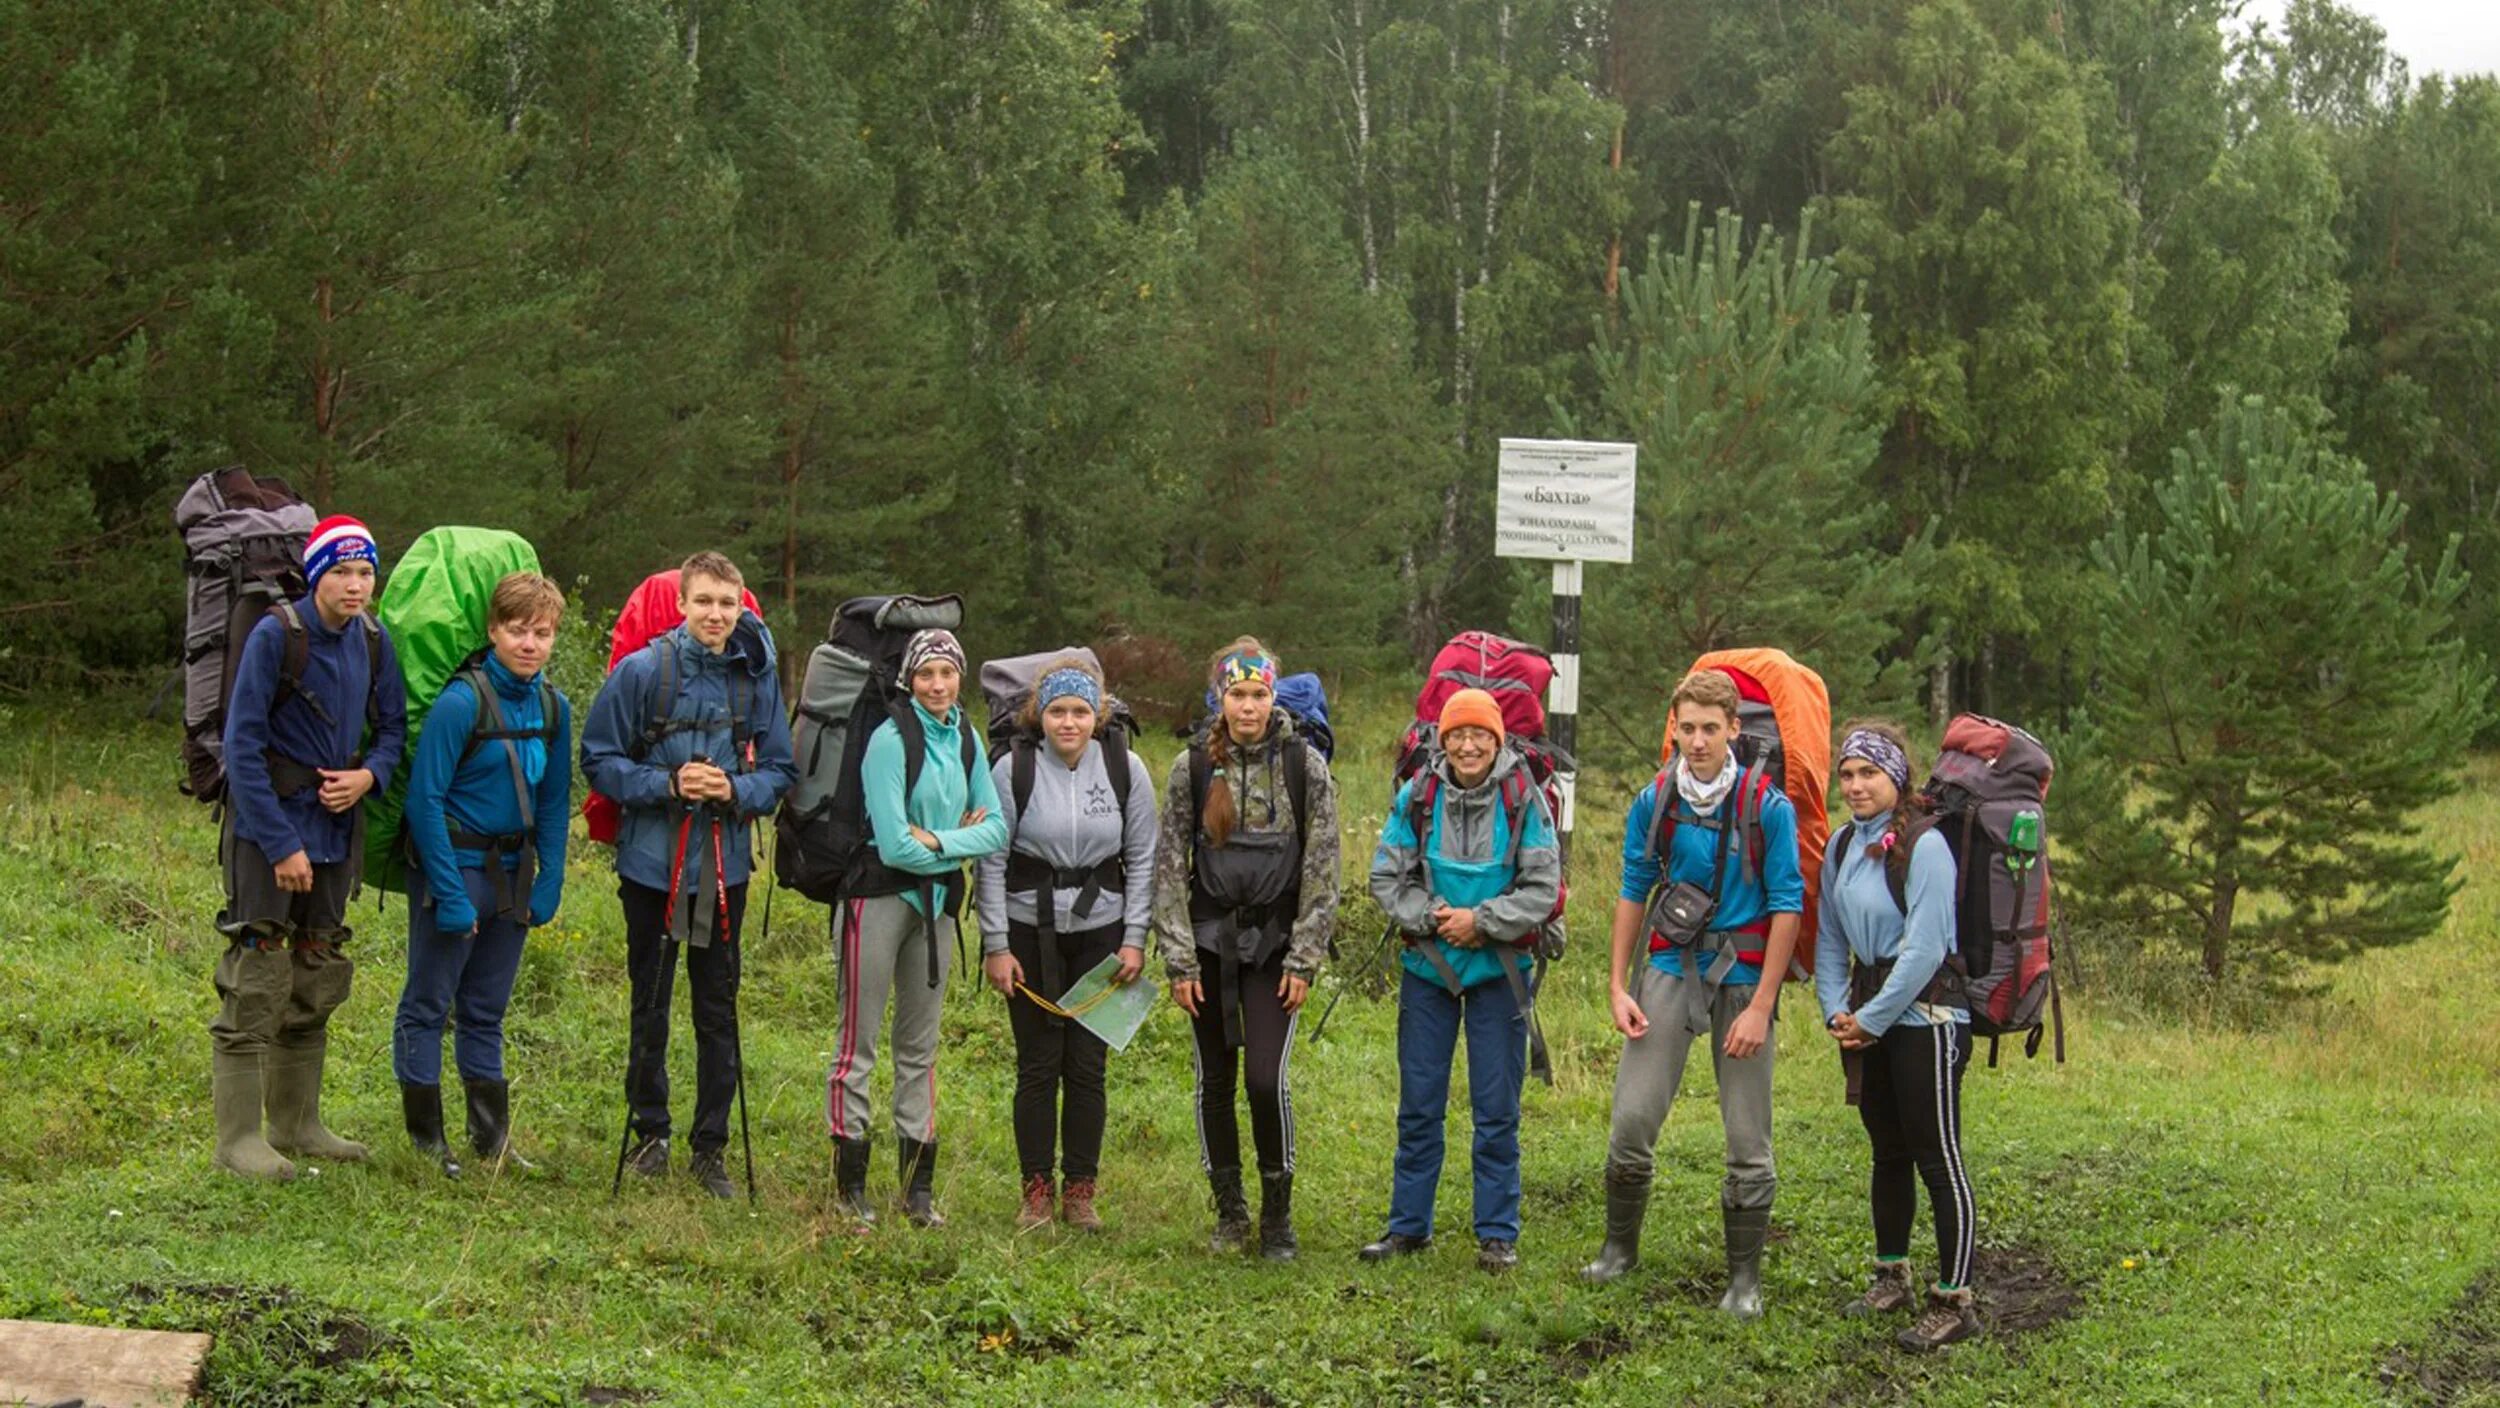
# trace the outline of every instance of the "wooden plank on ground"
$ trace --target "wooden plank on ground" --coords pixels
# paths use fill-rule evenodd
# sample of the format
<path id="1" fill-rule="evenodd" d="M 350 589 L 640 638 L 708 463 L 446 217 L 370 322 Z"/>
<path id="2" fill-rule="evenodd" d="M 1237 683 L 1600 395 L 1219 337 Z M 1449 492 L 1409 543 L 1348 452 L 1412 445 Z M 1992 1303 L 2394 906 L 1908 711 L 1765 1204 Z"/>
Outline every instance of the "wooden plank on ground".
<path id="1" fill-rule="evenodd" d="M 211 1338 L 208 1334 L 107 1328 L 0 1319 L 0 1405 L 46 1405 L 81 1399 L 86 1408 L 179 1408 L 198 1389 Z"/>

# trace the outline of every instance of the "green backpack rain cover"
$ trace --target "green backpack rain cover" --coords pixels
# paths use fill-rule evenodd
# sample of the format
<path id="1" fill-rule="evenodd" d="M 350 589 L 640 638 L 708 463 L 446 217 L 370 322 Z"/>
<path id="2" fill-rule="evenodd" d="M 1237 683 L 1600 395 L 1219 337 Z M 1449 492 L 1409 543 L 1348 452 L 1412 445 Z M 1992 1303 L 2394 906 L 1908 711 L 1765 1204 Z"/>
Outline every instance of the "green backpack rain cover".
<path id="1" fill-rule="evenodd" d="M 494 529 L 442 525 L 420 535 L 391 571 L 376 610 L 390 636 L 405 680 L 407 700 L 407 736 L 403 762 L 386 792 L 368 799 L 364 872 L 367 882 L 387 891 L 407 892 L 409 860 L 402 825 L 407 785 L 423 723 L 438 695 L 466 661 L 488 644 L 486 628 L 491 597 L 496 584 L 510 573 L 541 570 L 532 544 L 515 533 Z"/>

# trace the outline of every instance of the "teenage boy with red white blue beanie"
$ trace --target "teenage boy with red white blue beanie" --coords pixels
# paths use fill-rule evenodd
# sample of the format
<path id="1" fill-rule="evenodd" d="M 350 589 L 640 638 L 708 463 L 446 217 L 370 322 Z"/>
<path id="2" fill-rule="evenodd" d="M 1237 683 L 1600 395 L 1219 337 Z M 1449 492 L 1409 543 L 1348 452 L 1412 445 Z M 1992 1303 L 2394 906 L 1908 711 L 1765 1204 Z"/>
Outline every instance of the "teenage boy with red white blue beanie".
<path id="1" fill-rule="evenodd" d="M 371 531 L 352 517 L 332 516 L 315 525 L 304 552 L 308 594 L 274 609 L 255 625 L 241 646 L 223 729 L 226 811 L 221 849 L 226 901 L 217 923 L 229 944 L 214 974 L 222 1005 L 212 1028 L 217 1163 L 244 1176 L 287 1180 L 296 1171 L 289 1157 L 358 1161 L 368 1151 L 324 1128 L 318 1111 L 329 1016 L 348 997 L 353 969 L 345 914 L 363 870 L 363 801 L 386 787 L 401 760 L 406 734 L 405 688 L 391 640 L 367 610 L 375 596 L 379 554 Z"/>

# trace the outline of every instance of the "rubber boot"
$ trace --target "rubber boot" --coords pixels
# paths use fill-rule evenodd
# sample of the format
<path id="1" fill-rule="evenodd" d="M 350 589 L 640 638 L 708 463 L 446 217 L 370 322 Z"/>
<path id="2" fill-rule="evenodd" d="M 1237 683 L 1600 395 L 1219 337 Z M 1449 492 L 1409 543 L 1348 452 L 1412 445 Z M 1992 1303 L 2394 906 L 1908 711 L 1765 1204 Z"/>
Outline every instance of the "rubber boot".
<path id="1" fill-rule="evenodd" d="M 326 1061 L 327 1035 L 325 1030 L 299 1045 L 270 1047 L 265 1064 L 264 1102 L 268 1118 L 269 1144 L 297 1158 L 346 1162 L 366 1160 L 370 1152 L 365 1145 L 336 1135 L 321 1124 L 319 1107 L 321 1084 Z"/>
<path id="2" fill-rule="evenodd" d="M 457 1157 L 449 1148 L 445 1136 L 440 1084 L 408 1082 L 400 1083 L 404 1122 L 416 1151 L 438 1161 L 445 1176 L 452 1178 L 461 1177 L 462 1169 Z"/>
<path id="3" fill-rule="evenodd" d="M 214 1056 L 212 1101 L 217 1134 L 215 1163 L 245 1177 L 284 1181 L 295 1177 L 295 1167 L 263 1138 L 264 1077 L 259 1053 L 236 1054 L 219 1051 Z"/>
<path id="4" fill-rule="evenodd" d="M 1291 1222 L 1291 1210 L 1293 1177 L 1290 1173 L 1272 1174 L 1262 1172 L 1260 1176 L 1262 1195 L 1259 1222 L 1259 1250 L 1262 1258 L 1272 1262 L 1291 1262 L 1298 1254 L 1298 1242 Z"/>
<path id="5" fill-rule="evenodd" d="M 934 1169 L 938 1146 L 935 1140 L 924 1142 L 904 1137 L 898 1139 L 898 1181 L 902 1184 L 905 1215 L 916 1227 L 933 1228 L 944 1226 L 945 1218 L 934 1208 L 933 1195 Z"/>
<path id="6" fill-rule="evenodd" d="M 463 1084 L 466 1097 L 468 1133 L 473 1149 L 492 1166 L 501 1167 L 507 1163 L 525 1170 L 533 1166 L 513 1150 L 510 1137 L 509 1081 L 463 1077 Z"/>
<path id="7" fill-rule="evenodd" d="M 873 1226 L 878 1219 L 865 1191 L 871 1155 L 871 1141 L 864 1136 L 856 1138 L 836 1138 L 836 1209 L 851 1218 L 862 1231 Z"/>
<path id="8" fill-rule="evenodd" d="M 1240 1253 L 1244 1248 L 1250 1232 L 1250 1217 L 1240 1169 L 1214 1169 L 1209 1176 L 1215 1211 L 1215 1222 L 1209 1238 L 1209 1251 L 1218 1254 Z"/>
<path id="9" fill-rule="evenodd" d="M 1581 1270 L 1582 1279 L 1591 1284 L 1605 1284 L 1618 1279 L 1638 1265 L 1641 1234 L 1652 1187 L 1650 1177 L 1610 1168 L 1605 1175 L 1605 1238 L 1595 1259 Z"/>
<path id="10" fill-rule="evenodd" d="M 1769 1207 L 1753 1208 L 1723 1208 L 1723 1227 L 1729 1271 L 1729 1287 L 1719 1304 L 1719 1309 L 1744 1320 L 1758 1319 L 1764 1311 L 1761 1284 L 1761 1263 L 1769 1226 Z"/>

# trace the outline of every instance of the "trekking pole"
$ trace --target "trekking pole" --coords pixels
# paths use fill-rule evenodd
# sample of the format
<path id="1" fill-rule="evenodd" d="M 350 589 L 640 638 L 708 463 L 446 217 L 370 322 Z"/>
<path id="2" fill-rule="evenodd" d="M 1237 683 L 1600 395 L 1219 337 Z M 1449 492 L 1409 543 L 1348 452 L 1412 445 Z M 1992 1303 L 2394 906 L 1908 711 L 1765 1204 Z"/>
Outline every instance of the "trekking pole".
<path id="1" fill-rule="evenodd" d="M 1364 966 L 1366 970 L 1375 965 L 1396 936 L 1395 921 L 1390 921 L 1384 928 L 1383 935 L 1367 957 Z M 1346 986 L 1341 986 L 1331 998 L 1309 1039 L 1315 1044 L 1319 1041 L 1328 1021 L 1347 990 Z"/>
<path id="2" fill-rule="evenodd" d="M 742 1023 L 733 1017 L 732 1029 L 733 1041 L 733 1054 L 736 1061 L 736 1095 L 738 1107 L 741 1142 L 750 1207 L 756 1206 L 757 1197 L 745 1087 L 742 1035 Z"/>

